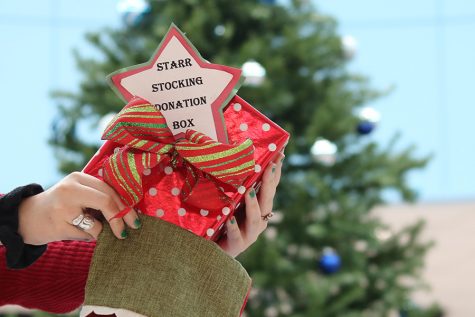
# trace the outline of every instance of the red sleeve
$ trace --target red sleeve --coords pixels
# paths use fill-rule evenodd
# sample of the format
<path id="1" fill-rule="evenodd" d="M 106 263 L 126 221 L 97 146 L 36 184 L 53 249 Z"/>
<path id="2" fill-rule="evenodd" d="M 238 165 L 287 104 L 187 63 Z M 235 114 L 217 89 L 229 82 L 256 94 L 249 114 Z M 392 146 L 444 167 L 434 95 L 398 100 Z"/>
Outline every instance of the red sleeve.
<path id="1" fill-rule="evenodd" d="M 5 248 L 0 245 L 0 306 L 8 304 L 14 304 L 29 308 L 33 308 L 55 313 L 67 313 L 77 308 L 84 302 L 84 291 L 95 243 L 74 241 L 58 242 L 48 244 L 48 249 L 40 259 L 27 268 L 19 270 L 6 269 Z"/>

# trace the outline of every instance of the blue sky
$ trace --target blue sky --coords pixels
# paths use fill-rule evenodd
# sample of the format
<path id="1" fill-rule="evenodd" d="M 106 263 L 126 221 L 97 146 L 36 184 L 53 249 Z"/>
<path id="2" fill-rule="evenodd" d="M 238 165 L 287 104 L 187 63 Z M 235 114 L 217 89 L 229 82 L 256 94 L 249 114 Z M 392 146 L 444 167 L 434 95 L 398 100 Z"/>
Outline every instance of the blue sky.
<path id="1" fill-rule="evenodd" d="M 350 34 L 359 42 L 356 56 L 349 66 L 352 70 L 368 75 L 375 87 L 383 88 L 395 86 L 394 93 L 372 105 L 382 113 L 382 122 L 370 137 L 384 144 L 395 132 L 402 132 L 401 146 L 415 143 L 419 154 L 433 154 L 434 158 L 426 170 L 411 174 L 410 180 L 420 193 L 422 201 L 475 200 L 475 143 L 472 139 L 475 134 L 473 94 L 475 66 L 475 2 L 456 0 L 385 1 L 369 0 L 350 1 L 327 0 L 314 1 L 321 12 L 332 15 L 339 20 L 341 34 Z M 0 192 L 5 192 L 16 186 L 31 182 L 37 182 L 47 186 L 60 179 L 52 150 L 47 144 L 56 110 L 49 94 L 54 89 L 75 90 L 80 78 L 71 51 L 75 46 L 84 54 L 94 54 L 83 40 L 84 33 L 120 23 L 115 0 L 92 1 L 30 0 L 26 1 L 0 1 L 0 39 L 2 46 L 0 57 L 0 91 L 3 97 L 0 118 L 0 132 L 3 136 L 0 160 Z"/>

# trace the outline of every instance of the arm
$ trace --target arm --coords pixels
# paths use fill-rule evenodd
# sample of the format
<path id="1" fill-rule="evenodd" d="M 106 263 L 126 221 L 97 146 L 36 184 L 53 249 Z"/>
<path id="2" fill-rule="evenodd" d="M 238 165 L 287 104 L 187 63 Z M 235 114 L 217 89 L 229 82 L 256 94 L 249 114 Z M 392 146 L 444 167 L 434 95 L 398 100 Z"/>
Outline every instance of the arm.
<path id="1" fill-rule="evenodd" d="M 120 210 L 119 197 L 107 185 L 88 175 L 79 173 L 72 173 L 45 192 L 39 185 L 34 184 L 20 187 L 5 195 L 0 195 L 0 240 L 3 244 L 0 248 L 0 305 L 15 304 L 30 308 L 35 308 L 56 313 L 65 313 L 78 307 L 84 300 L 84 288 L 95 244 L 78 241 L 58 242 L 52 241 L 83 239 L 90 240 L 96 238 L 102 228 L 102 224 L 97 220 L 92 230 L 82 231 L 71 224 L 71 220 L 88 207 L 102 210 L 108 219 Z M 112 220 L 110 224 L 116 237 L 124 230 L 124 221 L 130 226 L 135 225 L 136 213 L 130 212 L 127 219 Z"/>
<path id="2" fill-rule="evenodd" d="M 43 254 L 46 249 L 46 245 L 43 244 L 33 245 L 25 243 L 23 237 L 18 233 L 19 225 L 19 207 L 24 200 L 43 192 L 43 188 L 39 185 L 35 184 L 31 184 L 25 186 L 19 187 L 7 194 L 0 196 L 0 242 L 7 248 L 6 257 L 7 265 L 12 268 L 23 268 L 29 265 L 39 258 Z"/>
<path id="3" fill-rule="evenodd" d="M 14 304 L 29 308 L 34 308 L 55 313 L 65 313 L 73 310 L 80 306 L 84 299 L 84 289 L 95 244 L 77 241 L 59 242 L 50 243 L 47 250 L 42 257 L 26 269 L 18 270 L 7 269 L 5 262 L 5 248 L 0 246 L 0 306 L 8 304 Z"/>
<path id="4" fill-rule="evenodd" d="M 122 239 L 126 237 L 125 224 L 132 228 L 138 228 L 136 211 L 131 211 L 122 219 L 112 218 L 124 207 L 115 191 L 106 184 L 89 175 L 81 173 L 72 173 L 45 192 L 40 185 L 34 184 L 19 187 L 7 194 L 0 197 L 0 243 L 6 247 L 5 257 L 8 268 L 22 269 L 32 264 L 45 252 L 47 243 L 55 241 L 70 240 L 91 240 L 96 239 L 102 229 L 102 223 L 94 220 L 91 214 L 87 216 L 92 223 L 87 229 L 81 230 L 73 220 L 86 216 L 88 208 L 101 211 L 109 222 L 116 237 Z"/>

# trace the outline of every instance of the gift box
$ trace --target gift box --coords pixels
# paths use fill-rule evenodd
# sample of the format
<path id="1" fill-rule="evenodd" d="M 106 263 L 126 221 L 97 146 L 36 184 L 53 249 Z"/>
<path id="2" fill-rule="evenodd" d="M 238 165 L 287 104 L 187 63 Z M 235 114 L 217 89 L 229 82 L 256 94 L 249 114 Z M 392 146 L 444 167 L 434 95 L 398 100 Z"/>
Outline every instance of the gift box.
<path id="1" fill-rule="evenodd" d="M 251 187 L 259 190 L 261 177 L 266 167 L 284 147 L 290 135 L 251 106 L 236 94 L 242 81 L 240 69 L 211 63 L 203 58 L 182 32 L 173 23 L 152 57 L 148 62 L 119 70 L 108 76 L 109 83 L 116 93 L 128 103 L 106 129 L 102 138 L 107 140 L 85 168 L 85 172 L 104 180 L 118 192 L 127 206 L 133 206 L 140 213 L 160 218 L 190 231 L 199 236 L 216 241 L 220 237 L 225 221 L 242 208 L 243 195 Z"/>
<path id="2" fill-rule="evenodd" d="M 204 196 L 200 206 L 189 202 L 185 196 L 189 194 L 187 188 L 187 179 L 191 167 L 177 163 L 175 150 L 161 156 L 160 163 L 151 168 L 138 168 L 142 184 L 142 197 L 133 207 L 140 213 L 159 218 L 188 230 L 199 236 L 215 241 L 219 238 L 223 227 L 226 220 L 234 215 L 237 210 L 243 209 L 244 194 L 248 188 L 253 187 L 258 191 L 261 183 L 261 177 L 266 167 L 287 144 L 289 137 L 288 133 L 237 95 L 230 100 L 223 112 L 228 135 L 229 144 L 239 145 L 251 139 L 254 149 L 254 164 L 240 185 L 230 186 L 225 183 L 221 183 L 206 175 L 195 175 L 206 185 L 192 195 L 196 197 Z M 104 164 L 112 155 L 127 146 L 108 139 L 84 168 L 84 172 L 103 180 L 105 175 Z M 205 195 L 214 195 L 212 187 L 216 187 L 220 195 L 225 198 L 221 204 L 212 203 Z"/>

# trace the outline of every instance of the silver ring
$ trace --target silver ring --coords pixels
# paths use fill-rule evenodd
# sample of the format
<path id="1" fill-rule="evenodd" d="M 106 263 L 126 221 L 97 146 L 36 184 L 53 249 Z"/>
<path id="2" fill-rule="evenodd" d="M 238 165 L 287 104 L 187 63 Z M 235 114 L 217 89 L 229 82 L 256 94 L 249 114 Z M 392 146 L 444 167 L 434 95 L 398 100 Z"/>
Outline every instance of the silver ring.
<path id="1" fill-rule="evenodd" d="M 94 218 L 88 215 L 82 214 L 73 219 L 72 224 L 79 229 L 84 231 L 92 229 L 94 225 Z"/>
<path id="2" fill-rule="evenodd" d="M 275 215 L 273 214 L 275 213 L 271 212 L 266 215 L 261 217 L 264 221 L 267 221 Z"/>

